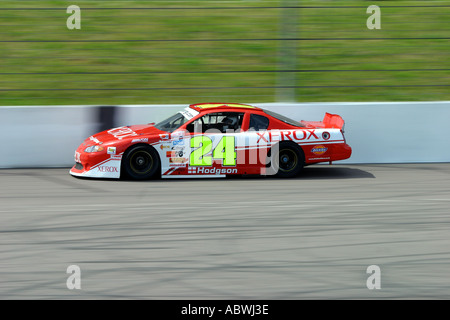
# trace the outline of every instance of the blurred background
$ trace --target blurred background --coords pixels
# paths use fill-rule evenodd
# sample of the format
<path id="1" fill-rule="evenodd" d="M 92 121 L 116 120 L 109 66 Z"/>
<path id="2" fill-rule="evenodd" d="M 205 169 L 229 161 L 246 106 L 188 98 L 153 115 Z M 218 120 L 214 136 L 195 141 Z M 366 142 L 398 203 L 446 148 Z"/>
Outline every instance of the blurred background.
<path id="1" fill-rule="evenodd" d="M 296 0 L 174 1 L 93 1 L 89 0 L 65 1 L 60 0 L 20 1 L 1 0 L 0 9 L 0 105 L 65 105 L 180 104 L 214 101 L 258 103 L 265 102 L 411 101 L 450 100 L 450 41 L 450 1 L 300 1 Z M 366 26 L 368 5 L 382 5 L 381 29 L 369 30 Z M 65 22 L 71 15 L 65 9 L 73 3 L 81 8 L 81 29 L 68 30 Z"/>

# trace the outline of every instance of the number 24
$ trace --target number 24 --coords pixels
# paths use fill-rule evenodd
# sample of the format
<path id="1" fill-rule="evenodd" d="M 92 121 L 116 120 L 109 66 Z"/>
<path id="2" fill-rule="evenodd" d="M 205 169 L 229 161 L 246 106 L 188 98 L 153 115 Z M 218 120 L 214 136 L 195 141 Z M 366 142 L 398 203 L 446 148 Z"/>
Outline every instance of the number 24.
<path id="1" fill-rule="evenodd" d="M 212 156 L 207 154 L 211 152 L 212 148 L 212 141 L 210 137 L 204 136 L 197 136 L 192 138 L 190 144 L 191 148 L 197 148 L 190 154 L 189 165 L 192 166 L 212 166 L 212 159 L 223 159 L 223 166 L 236 166 L 235 137 L 229 136 L 224 136 L 219 142 L 212 152 Z"/>

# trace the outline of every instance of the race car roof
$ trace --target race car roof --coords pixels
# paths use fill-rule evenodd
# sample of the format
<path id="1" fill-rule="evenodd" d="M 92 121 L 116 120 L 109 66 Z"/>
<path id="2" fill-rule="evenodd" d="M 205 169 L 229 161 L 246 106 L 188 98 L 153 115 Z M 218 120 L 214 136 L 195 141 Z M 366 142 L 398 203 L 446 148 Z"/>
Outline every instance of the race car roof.
<path id="1" fill-rule="evenodd" d="M 254 106 L 244 104 L 236 103 L 200 103 L 198 104 L 194 104 L 190 105 L 190 108 L 192 108 L 198 111 L 202 111 L 206 109 L 219 108 L 240 108 L 257 110 L 261 111 L 262 109 L 259 108 Z"/>

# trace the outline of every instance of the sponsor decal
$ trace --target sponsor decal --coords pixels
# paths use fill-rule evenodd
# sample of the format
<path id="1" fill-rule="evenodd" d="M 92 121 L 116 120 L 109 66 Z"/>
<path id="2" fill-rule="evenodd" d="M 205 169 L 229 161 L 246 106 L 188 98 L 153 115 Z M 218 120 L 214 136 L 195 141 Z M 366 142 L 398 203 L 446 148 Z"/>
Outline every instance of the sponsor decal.
<path id="1" fill-rule="evenodd" d="M 199 112 L 195 110 L 188 107 L 183 110 L 178 113 L 180 113 L 188 120 L 190 120 L 199 114 Z"/>
<path id="2" fill-rule="evenodd" d="M 173 146 L 185 145 L 184 144 L 184 139 L 179 139 L 181 140 L 174 140 L 173 142 Z"/>
<path id="3" fill-rule="evenodd" d="M 311 161 L 314 160 L 328 160 L 331 158 L 329 157 L 317 157 L 313 158 L 309 158 L 307 159 Z"/>
<path id="4" fill-rule="evenodd" d="M 121 160 L 122 159 L 122 155 L 112 155 L 111 154 L 110 159 L 115 160 Z"/>
<path id="5" fill-rule="evenodd" d="M 169 158 L 169 162 L 172 163 L 185 163 L 189 160 L 186 158 L 174 157 L 176 158 Z"/>
<path id="6" fill-rule="evenodd" d="M 169 167 L 185 167 L 187 163 L 171 163 L 170 162 Z"/>
<path id="7" fill-rule="evenodd" d="M 106 172 L 113 173 L 117 173 L 119 172 L 117 167 L 107 166 L 99 166 L 98 169 L 99 172 Z"/>
<path id="8" fill-rule="evenodd" d="M 166 151 L 166 157 L 170 158 L 174 157 L 172 158 L 179 157 L 183 157 L 183 151 L 181 150 L 179 151 Z"/>
<path id="9" fill-rule="evenodd" d="M 142 138 L 140 139 L 134 139 L 133 138 L 132 143 L 146 143 L 148 142 L 148 138 Z"/>
<path id="10" fill-rule="evenodd" d="M 216 175 L 225 174 L 232 174 L 237 173 L 237 169 L 235 168 L 222 168 L 196 167 L 188 167 L 188 174 L 218 174 Z"/>
<path id="11" fill-rule="evenodd" d="M 184 139 L 185 137 L 183 136 L 188 135 L 190 134 L 188 133 L 184 130 L 179 130 L 181 131 L 176 131 L 171 134 L 171 136 L 174 140 L 177 139 Z"/>
<path id="12" fill-rule="evenodd" d="M 98 144 L 102 144 L 104 142 L 99 141 L 98 139 L 93 136 L 90 136 L 89 139 L 94 142 Z"/>
<path id="13" fill-rule="evenodd" d="M 328 132 L 323 132 L 322 134 L 322 138 L 325 140 L 329 140 L 330 138 L 330 133 Z"/>
<path id="14" fill-rule="evenodd" d="M 112 129 L 108 131 L 107 132 L 112 135 L 117 139 L 121 140 L 121 139 L 132 136 L 137 136 L 137 133 L 136 133 L 131 129 L 127 127 L 123 126 L 125 127 L 120 127 Z"/>
<path id="15" fill-rule="evenodd" d="M 325 153 L 328 149 L 328 148 L 323 145 L 316 145 L 318 146 L 314 146 L 311 150 L 311 152 L 317 155 L 321 155 Z"/>
<path id="16" fill-rule="evenodd" d="M 309 140 L 314 139 L 320 139 L 315 132 L 315 129 L 310 130 L 306 129 L 304 130 L 288 130 L 276 131 L 276 130 L 265 132 L 256 132 L 258 137 L 257 144 L 262 143 L 271 143 L 288 140 L 293 141 Z"/>
<path id="17" fill-rule="evenodd" d="M 161 150 L 166 149 L 168 149 L 172 147 L 169 145 L 165 145 L 161 144 L 160 147 Z"/>
<path id="18" fill-rule="evenodd" d="M 257 136 L 259 137 L 257 143 L 259 144 L 262 139 L 265 142 L 269 142 L 265 137 L 266 133 L 264 132 L 260 133 L 262 132 L 256 132 Z"/>
<path id="19" fill-rule="evenodd" d="M 159 135 L 162 140 L 168 140 L 170 138 L 170 134 L 161 134 Z"/>
<path id="20" fill-rule="evenodd" d="M 75 155 L 74 156 L 75 162 L 81 163 L 81 154 L 79 152 L 75 152 Z"/>
<path id="21" fill-rule="evenodd" d="M 114 155 L 116 154 L 116 147 L 108 147 L 107 150 L 107 154 Z"/>

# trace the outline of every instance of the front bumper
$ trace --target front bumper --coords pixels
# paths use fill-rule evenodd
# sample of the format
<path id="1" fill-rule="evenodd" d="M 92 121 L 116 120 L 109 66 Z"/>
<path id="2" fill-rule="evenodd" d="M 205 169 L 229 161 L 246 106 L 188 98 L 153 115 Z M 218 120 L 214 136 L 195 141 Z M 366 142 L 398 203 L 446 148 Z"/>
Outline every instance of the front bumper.
<path id="1" fill-rule="evenodd" d="M 111 178 L 116 179 L 120 178 L 121 161 L 122 155 L 95 154 L 86 153 L 82 151 L 78 150 L 75 153 L 75 164 L 69 172 L 73 176 L 79 177 L 100 178 Z"/>

